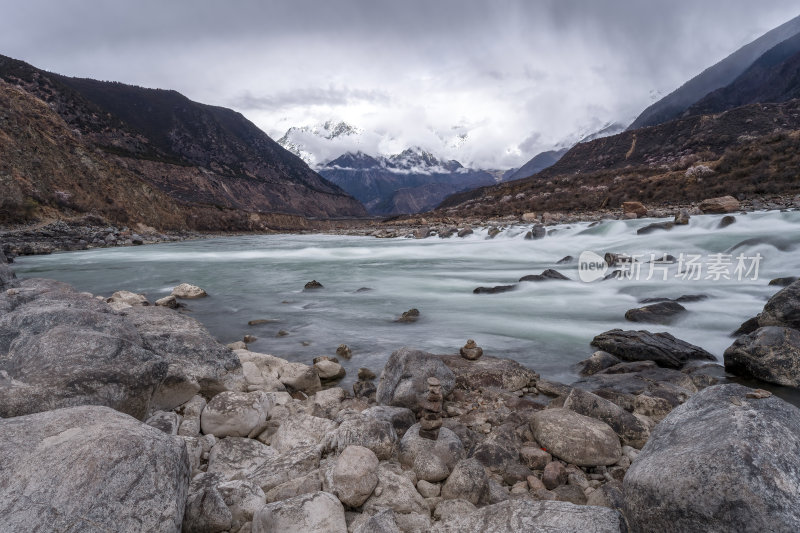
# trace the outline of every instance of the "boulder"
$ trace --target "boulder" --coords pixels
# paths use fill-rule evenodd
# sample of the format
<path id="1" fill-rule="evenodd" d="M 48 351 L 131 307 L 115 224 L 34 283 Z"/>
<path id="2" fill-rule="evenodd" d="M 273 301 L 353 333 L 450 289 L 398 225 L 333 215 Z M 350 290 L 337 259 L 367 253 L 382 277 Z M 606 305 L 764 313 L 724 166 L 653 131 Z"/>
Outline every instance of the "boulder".
<path id="1" fill-rule="evenodd" d="M 666 231 L 670 230 L 675 226 L 675 222 L 666 221 L 668 222 L 662 222 L 652 223 L 646 226 L 642 227 L 637 230 L 637 235 L 644 235 L 653 233 L 657 231 Z"/>
<path id="2" fill-rule="evenodd" d="M 787 327 L 769 326 L 760 328 L 749 334 L 741 336 L 724 352 L 725 371 L 739 376 L 758 379 L 767 382 L 790 387 L 800 388 L 800 331 Z"/>
<path id="3" fill-rule="evenodd" d="M 559 461 L 550 461 L 545 467 L 542 474 L 541 482 L 547 490 L 552 490 L 559 486 L 568 482 L 568 474 L 563 464 Z"/>
<path id="4" fill-rule="evenodd" d="M 800 329 L 800 281 L 796 281 L 773 295 L 767 303 L 758 318 L 758 322 L 760 326 L 779 326 Z"/>
<path id="5" fill-rule="evenodd" d="M 414 424 L 405 434 L 399 443 L 399 460 L 402 465 L 412 468 L 419 479 L 431 482 L 438 482 L 446 479 L 458 461 L 466 456 L 464 445 L 455 433 L 444 427 L 440 428 L 436 440 L 424 438 L 419 435 L 420 424 Z"/>
<path id="6" fill-rule="evenodd" d="M 589 358 L 575 364 L 574 368 L 578 373 L 579 375 L 584 377 L 592 375 L 605 369 L 620 363 L 620 359 L 604 351 L 597 351 Z"/>
<path id="7" fill-rule="evenodd" d="M 484 356 L 477 360 L 468 360 L 456 355 L 444 355 L 438 356 L 451 371 L 455 377 L 455 387 L 467 390 L 475 390 L 488 387 L 494 387 L 512 391 L 519 390 L 538 380 L 539 375 L 517 362 L 510 359 L 506 359 L 489 356 Z"/>
<path id="8" fill-rule="evenodd" d="M 786 277 L 783 277 L 771 279 L 768 285 L 773 286 L 786 287 L 797 281 L 799 278 L 795 276 L 790 276 Z"/>
<path id="9" fill-rule="evenodd" d="M 652 361 L 661 366 L 669 368 L 680 368 L 690 360 L 704 360 L 717 361 L 713 355 L 701 348 L 676 338 L 668 333 L 652 333 L 648 331 L 626 331 L 619 329 L 614 329 L 595 336 L 590 345 L 607 352 L 625 361 Z"/>
<path id="10" fill-rule="evenodd" d="M 228 437 L 218 440 L 209 452 L 207 469 L 207 473 L 218 473 L 226 480 L 241 479 L 264 463 L 278 454 L 276 450 L 256 440 L 243 437 Z"/>
<path id="11" fill-rule="evenodd" d="M 534 413 L 530 424 L 534 437 L 549 453 L 567 462 L 580 466 L 613 465 L 621 458 L 621 448 L 618 436 L 608 424 L 563 408 L 552 408 Z"/>
<path id="12" fill-rule="evenodd" d="M 706 199 L 700 203 L 699 208 L 704 214 L 723 214 L 737 211 L 740 207 L 739 201 L 735 198 L 731 196 L 724 196 L 721 197 Z"/>
<path id="13" fill-rule="evenodd" d="M 127 415 L 106 407 L 81 406 L 0 420 L 0 480 L 0 522 L 4 531 L 62 531 L 175 532 L 181 529 L 190 475 L 188 455 L 183 441 L 142 423 Z"/>
<path id="14" fill-rule="evenodd" d="M 401 439 L 408 429 L 416 423 L 416 418 L 414 414 L 410 409 L 400 407 L 382 406 L 373 406 L 361 412 L 363 416 L 371 417 L 376 419 L 389 421 L 394 429 L 397 436 Z"/>
<path id="15" fill-rule="evenodd" d="M 565 502 L 555 501 L 535 501 L 525 498 L 518 498 L 505 501 L 484 507 L 469 513 L 449 513 L 446 518 L 436 524 L 432 530 L 435 533 L 515 533 L 525 531 L 555 533 L 621 533 L 625 531 L 624 521 L 616 511 L 603 507 L 580 506 Z"/>
<path id="16" fill-rule="evenodd" d="M 690 215 L 689 211 L 685 209 L 682 209 L 675 215 L 674 222 L 675 225 L 689 225 Z"/>
<path id="17" fill-rule="evenodd" d="M 411 323 L 416 322 L 420 316 L 420 312 L 417 308 L 413 308 L 403 313 L 397 320 L 397 322 L 402 323 Z"/>
<path id="18" fill-rule="evenodd" d="M 482 464 L 474 458 L 460 460 L 454 467 L 453 470 L 442 487 L 441 495 L 443 499 L 463 499 L 475 505 L 486 498 L 488 490 L 488 477 Z"/>
<path id="19" fill-rule="evenodd" d="M 352 507 L 360 507 L 370 496 L 378 483 L 377 472 L 379 461 L 375 454 L 370 450 L 361 446 L 352 445 L 344 449 L 337 459 L 332 474 L 332 491 L 345 506 Z"/>
<path id="20" fill-rule="evenodd" d="M 320 289 L 324 288 L 322 284 L 315 280 L 311 280 L 313 281 L 307 282 L 304 286 L 304 291 Z"/>
<path id="21" fill-rule="evenodd" d="M 722 229 L 731 225 L 735 223 L 736 222 L 736 218 L 734 216 L 730 215 L 725 215 L 727 216 L 722 217 L 718 225 L 718 229 Z"/>
<path id="22" fill-rule="evenodd" d="M 503 286 L 485 287 L 478 287 L 472 291 L 475 294 L 494 294 L 506 292 L 514 290 L 516 287 L 516 285 L 501 285 Z"/>
<path id="23" fill-rule="evenodd" d="M 641 322 L 657 324 L 672 324 L 678 317 L 687 312 L 686 308 L 674 301 L 665 301 L 642 307 L 628 310 L 625 314 L 625 319 L 634 322 Z"/>
<path id="24" fill-rule="evenodd" d="M 583 415 L 602 421 L 609 425 L 620 438 L 623 444 L 639 448 L 645 444 L 649 436 L 649 427 L 637 417 L 614 403 L 589 392 L 574 387 L 565 400 L 563 407 Z"/>
<path id="25" fill-rule="evenodd" d="M 637 215 L 632 218 L 641 218 L 647 216 L 647 210 L 645 206 L 640 202 L 634 201 L 627 201 L 622 203 L 623 214 L 628 215 Z"/>
<path id="26" fill-rule="evenodd" d="M 292 480 L 297 480 L 303 477 L 319 468 L 321 452 L 321 446 L 310 445 L 298 447 L 290 451 L 269 456 L 261 465 L 247 475 L 247 479 L 254 482 L 267 494 L 273 489 Z M 319 476 L 316 481 L 319 482 Z"/>
<path id="27" fill-rule="evenodd" d="M 552 461 L 552 456 L 547 452 L 536 446 L 524 446 L 519 449 L 519 457 L 521 462 L 526 466 L 532 470 L 543 470 Z"/>
<path id="28" fill-rule="evenodd" d="M 337 362 L 326 358 L 315 361 L 313 367 L 321 381 L 334 381 L 343 378 L 346 374 L 345 369 Z"/>
<path id="29" fill-rule="evenodd" d="M 197 286 L 186 283 L 182 283 L 174 288 L 171 293 L 172 296 L 183 299 L 194 299 L 204 297 L 208 295 L 205 290 Z"/>
<path id="30" fill-rule="evenodd" d="M 177 300 L 175 296 L 170 295 L 163 298 L 156 300 L 155 305 L 165 307 L 172 309 L 177 309 L 180 305 Z"/>
<path id="31" fill-rule="evenodd" d="M 441 383 L 443 397 L 447 397 L 452 391 L 455 385 L 455 377 L 453 373 L 441 359 L 432 354 L 408 348 L 402 348 L 391 354 L 381 374 L 377 389 L 376 398 L 378 404 L 410 408 L 414 413 L 421 409 L 420 403 L 428 391 L 427 378 L 432 377 L 437 377 Z"/>
<path id="32" fill-rule="evenodd" d="M 409 478 L 392 470 L 386 462 L 378 467 L 378 485 L 362 507 L 363 512 L 372 515 L 386 509 L 391 509 L 395 514 L 395 519 L 402 530 L 409 531 L 405 524 L 417 522 L 419 516 L 430 517 L 430 511 L 426 501 L 417 491 L 415 486 Z M 423 527 L 418 530 L 427 529 Z"/>
<path id="33" fill-rule="evenodd" d="M 192 479 L 186 504 L 184 519 L 182 526 L 182 531 L 187 533 L 202 532 L 221 533 L 231 529 L 233 522 L 233 515 L 226 505 L 223 497 L 217 489 L 217 483 L 222 481 L 219 475 L 202 473 Z"/>
<path id="34" fill-rule="evenodd" d="M 271 447 L 280 453 L 286 453 L 298 447 L 317 445 L 321 443 L 324 437 L 336 427 L 335 423 L 328 419 L 297 413 L 290 416 L 282 421 L 276 432 L 271 437 Z"/>
<path id="35" fill-rule="evenodd" d="M 137 306 L 146 306 L 150 305 L 147 299 L 144 295 L 135 293 L 128 291 L 118 291 L 113 293 L 111 297 L 106 300 L 108 304 L 121 304 L 132 307 Z"/>
<path id="36" fill-rule="evenodd" d="M 214 396 L 203 409 L 201 416 L 201 429 L 204 434 L 211 434 L 217 437 L 233 436 L 238 437 L 246 437 L 255 429 L 263 426 L 273 406 L 271 398 L 261 391 L 246 393 L 227 391 Z"/>
<path id="37" fill-rule="evenodd" d="M 545 269 L 541 274 L 531 275 L 527 275 L 520 278 L 519 281 L 522 282 L 547 281 L 550 280 L 571 280 L 559 272 L 555 270 L 551 269 Z"/>
<path id="38" fill-rule="evenodd" d="M 331 494 L 326 492 L 315 492 L 268 504 L 254 514 L 252 526 L 252 533 L 261 533 L 296 532 L 311 533 L 347 533 L 344 509 L 339 500 Z"/>
<path id="39" fill-rule="evenodd" d="M 397 437 L 391 422 L 387 420 L 366 416 L 360 413 L 347 415 L 335 430 L 327 432 L 327 448 L 341 452 L 351 445 L 357 445 L 370 449 L 381 460 L 389 460 L 395 452 Z"/>
<path id="40" fill-rule="evenodd" d="M 751 398 L 753 390 L 734 383 L 708 387 L 674 410 L 655 428 L 648 442 L 628 471 L 623 481 L 626 512 L 632 531 L 781 532 L 800 531 L 800 434 L 800 410 L 775 396 Z"/>

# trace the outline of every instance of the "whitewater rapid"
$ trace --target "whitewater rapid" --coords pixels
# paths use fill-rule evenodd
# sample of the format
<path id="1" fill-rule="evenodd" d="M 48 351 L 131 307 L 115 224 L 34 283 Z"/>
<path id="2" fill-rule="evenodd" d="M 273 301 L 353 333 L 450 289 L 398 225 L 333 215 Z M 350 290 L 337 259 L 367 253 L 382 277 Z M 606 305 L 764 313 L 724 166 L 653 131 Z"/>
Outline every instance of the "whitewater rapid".
<path id="1" fill-rule="evenodd" d="M 282 235 L 231 237 L 129 248 L 111 248 L 18 258 L 15 267 L 18 277 L 46 277 L 65 281 L 82 290 L 107 296 L 119 289 L 145 294 L 152 301 L 168 294 L 174 286 L 184 281 L 204 287 L 211 297 L 188 302 L 187 312 L 202 322 L 223 343 L 241 340 L 246 333 L 259 337 L 249 349 L 308 363 L 318 355 L 334 355 L 337 345 L 344 343 L 352 348 L 353 360 L 344 362 L 350 383 L 361 366 L 379 372 L 392 351 L 405 345 L 438 353 L 453 353 L 471 337 L 483 348 L 485 354 L 517 359 L 548 378 L 568 382 L 577 378 L 571 366 L 594 352 L 589 343 L 594 336 L 611 328 L 663 330 L 708 350 L 719 358 L 732 341 L 730 334 L 742 322 L 758 313 L 768 298 L 780 288 L 768 285 L 770 278 L 797 275 L 800 262 L 800 211 L 736 214 L 736 223 L 719 230 L 720 216 L 692 216 L 689 225 L 638 236 L 636 230 L 659 220 L 651 219 L 571 224 L 551 227 L 548 236 L 539 240 L 524 240 L 530 225 L 512 225 L 490 240 L 484 228 L 465 238 L 389 239 L 326 235 Z M 556 265 L 565 256 L 579 257 L 584 251 L 641 255 L 646 262 L 652 255 L 699 256 L 705 266 L 731 255 L 730 279 L 706 279 L 705 269 L 699 280 L 682 279 L 678 264 L 669 265 L 667 282 L 659 271 L 648 281 L 649 264 L 643 264 L 638 279 L 579 282 L 578 262 Z M 707 294 L 707 300 L 683 304 L 690 312 L 669 327 L 626 322 L 623 314 L 645 297 L 677 297 L 688 294 Z M 536 274 L 547 268 L 557 269 L 572 281 L 523 282 L 514 291 L 498 294 L 472 294 L 475 287 L 514 284 L 523 275 Z M 736 256 L 759 257 L 757 278 L 736 279 L 734 268 Z M 419 308 L 422 317 L 416 324 L 400 324 L 393 321 L 409 308 Z M 303 285 L 314 278 L 326 287 L 320 291 L 303 292 Z M 269 324 L 247 326 L 254 319 L 275 319 Z M 278 338 L 278 330 L 290 333 Z"/>

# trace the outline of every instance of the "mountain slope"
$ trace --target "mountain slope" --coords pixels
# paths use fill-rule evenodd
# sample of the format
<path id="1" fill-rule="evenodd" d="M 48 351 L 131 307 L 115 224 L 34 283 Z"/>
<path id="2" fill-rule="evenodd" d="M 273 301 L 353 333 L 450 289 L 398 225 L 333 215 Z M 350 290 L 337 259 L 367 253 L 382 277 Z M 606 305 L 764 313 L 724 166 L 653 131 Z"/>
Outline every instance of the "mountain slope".
<path id="1" fill-rule="evenodd" d="M 0 56 L 0 78 L 23 89 L 46 102 L 73 129 L 79 132 L 89 144 L 134 174 L 182 203 L 261 213 L 281 213 L 324 218 L 362 216 L 367 213 L 356 200 L 312 170 L 298 158 L 281 147 L 240 114 L 228 109 L 196 103 L 174 91 L 147 89 L 116 83 L 66 77 L 41 71 L 23 62 Z"/>
<path id="2" fill-rule="evenodd" d="M 731 83 L 761 56 L 770 49 L 800 32 L 800 16 L 799 16 L 766 33 L 761 37 L 741 48 L 716 64 L 708 68 L 662 99 L 645 109 L 628 128 L 631 130 L 661 124 L 681 116 L 685 110 L 709 93 Z"/>
<path id="3" fill-rule="evenodd" d="M 650 204 L 699 201 L 705 198 L 730 194 L 745 196 L 800 193 L 796 172 L 800 162 L 797 146 L 800 141 L 800 99 L 778 104 L 755 104 L 736 108 L 720 114 L 689 117 L 576 145 L 551 167 L 530 178 L 449 196 L 438 208 L 445 213 L 466 216 L 490 216 L 561 210 L 569 211 L 619 207 L 623 201 L 640 201 Z"/>
<path id="4" fill-rule="evenodd" d="M 718 113 L 732 108 L 754 103 L 782 102 L 800 97 L 800 33 L 774 47 L 763 55 L 730 84 L 709 94 L 688 109 L 686 114 L 707 114 Z"/>
<path id="5" fill-rule="evenodd" d="M 529 177 L 555 164 L 567 151 L 567 149 L 552 150 L 539 153 L 517 170 L 507 177 L 504 176 L 503 181 L 512 181 Z"/>
<path id="6" fill-rule="evenodd" d="M 458 161 L 442 161 L 420 148 L 413 148 L 389 157 L 372 157 L 361 152 L 344 154 L 321 168 L 320 173 L 362 202 L 370 213 L 384 215 L 419 212 L 433 208 L 449 194 L 496 182 L 495 177 L 489 172 L 464 168 Z"/>

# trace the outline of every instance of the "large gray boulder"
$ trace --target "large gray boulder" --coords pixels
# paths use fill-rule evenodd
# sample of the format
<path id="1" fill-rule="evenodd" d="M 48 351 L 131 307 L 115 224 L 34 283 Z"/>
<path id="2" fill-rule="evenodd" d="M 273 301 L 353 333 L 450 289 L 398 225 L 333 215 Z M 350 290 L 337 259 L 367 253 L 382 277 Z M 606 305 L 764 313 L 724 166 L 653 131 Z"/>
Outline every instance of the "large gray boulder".
<path id="1" fill-rule="evenodd" d="M 739 376 L 754 378 L 767 382 L 792 387 L 800 387 L 800 331 L 792 328 L 775 326 L 762 327 L 747 335 L 741 336 L 724 352 L 725 370 Z"/>
<path id="2" fill-rule="evenodd" d="M 577 388 L 573 388 L 565 400 L 563 407 L 577 413 L 597 419 L 606 423 L 615 431 L 625 445 L 641 448 L 646 442 L 649 436 L 649 427 L 634 415 L 608 400 L 600 397 L 590 392 Z"/>
<path id="3" fill-rule="evenodd" d="M 621 448 L 618 436 L 608 424 L 599 420 L 582 415 L 570 410 L 561 408 L 554 408 L 535 412 L 531 420 L 531 429 L 538 443 L 553 455 L 567 462 L 580 466 L 605 466 L 617 463 L 621 456 Z"/>
<path id="4" fill-rule="evenodd" d="M 777 326 L 790 327 L 796 329 L 800 329 L 800 281 L 796 281 L 772 296 L 765 306 L 762 312 L 758 317 L 758 322 L 759 326 Z"/>
<path id="5" fill-rule="evenodd" d="M 445 519 L 435 525 L 432 531 L 436 533 L 516 533 L 524 531 L 554 533 L 620 533 L 626 530 L 618 512 L 604 507 L 581 506 L 559 501 L 532 501 L 526 498 L 505 501 L 484 507 L 470 513 L 452 513 Z"/>
<path id="6" fill-rule="evenodd" d="M 287 500 L 275 502 L 267 505 L 255 513 L 252 525 L 252 533 L 260 533 L 299 532 L 308 533 L 347 533 L 344 509 L 339 500 L 331 494 L 326 492 L 316 492 L 311 494 L 305 494 Z"/>
<path id="7" fill-rule="evenodd" d="M 377 389 L 376 398 L 378 404 L 389 405 L 408 408 L 415 412 L 419 411 L 420 407 L 419 403 L 424 399 L 428 391 L 427 378 L 436 377 L 441 381 L 442 393 L 445 397 L 452 392 L 455 385 L 455 377 L 453 373 L 439 357 L 429 353 L 404 347 L 392 353 L 381 374 Z"/>
<path id="8" fill-rule="evenodd" d="M 692 360 L 705 360 L 716 361 L 715 357 L 704 349 L 676 338 L 668 333 L 652 333 L 644 330 L 636 331 L 614 329 L 595 336 L 590 345 L 607 352 L 625 361 L 652 361 L 660 366 L 670 368 L 680 368 Z"/>
<path id="9" fill-rule="evenodd" d="M 485 356 L 477 360 L 470 360 L 456 354 L 439 356 L 456 377 L 456 387 L 468 390 L 475 390 L 488 387 L 494 387 L 512 391 L 516 391 L 539 379 L 539 375 L 514 360 Z"/>
<path id="10" fill-rule="evenodd" d="M 332 491 L 342 503 L 350 507 L 359 507 L 369 498 L 378 483 L 377 471 L 379 463 L 377 456 L 370 449 L 360 446 L 355 445 L 346 447 L 336 460 L 332 473 Z"/>
<path id="11" fill-rule="evenodd" d="M 51 531 L 180 532 L 189 483 L 189 461 L 183 441 L 107 407 L 83 406 L 0 420 L 0 531 Z"/>
<path id="12" fill-rule="evenodd" d="M 774 396 L 758 399 L 747 386 L 728 384 L 706 388 L 672 411 L 654 430 L 648 442 L 624 477 L 626 515 L 633 531 L 708 532 L 796 532 L 800 530 L 800 410 Z"/>
<path id="13" fill-rule="evenodd" d="M 0 380 L 0 416 L 9 417 L 76 405 L 107 405 L 142 420 L 152 410 L 171 410 L 201 392 L 210 396 L 227 387 L 236 387 L 241 368 L 235 354 L 218 344 L 198 322 L 173 311 L 154 307 L 135 307 L 117 313 L 107 304 L 84 293 L 78 293 L 68 285 L 50 280 L 30 279 L 22 281 L 13 291 L 0 292 L 0 371 L 5 371 Z"/>

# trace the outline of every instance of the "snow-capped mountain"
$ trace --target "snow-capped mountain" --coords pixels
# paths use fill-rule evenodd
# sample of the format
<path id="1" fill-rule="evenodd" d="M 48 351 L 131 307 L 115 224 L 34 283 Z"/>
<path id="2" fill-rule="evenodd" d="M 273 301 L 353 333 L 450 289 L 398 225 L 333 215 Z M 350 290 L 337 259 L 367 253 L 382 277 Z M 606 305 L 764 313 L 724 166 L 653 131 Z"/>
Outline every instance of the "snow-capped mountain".
<path id="1" fill-rule="evenodd" d="M 495 183 L 497 178 L 491 172 L 466 168 L 456 160 L 442 160 L 418 146 L 390 156 L 372 156 L 359 151 L 346 153 L 318 169 L 320 174 L 358 199 L 374 214 L 393 214 L 418 212 L 434 208 L 448 195 L 465 190 Z"/>
<path id="2" fill-rule="evenodd" d="M 329 120 L 321 124 L 296 127 L 290 127 L 286 132 L 277 142 L 284 148 L 301 158 L 313 168 L 322 164 L 333 157 L 360 144 L 364 133 L 362 129 L 350 125 L 343 121 Z"/>

